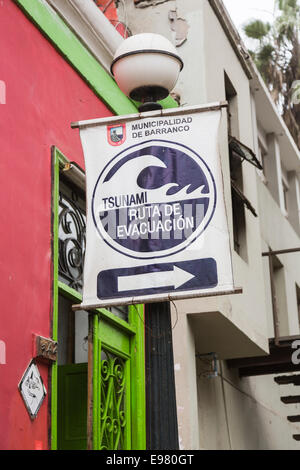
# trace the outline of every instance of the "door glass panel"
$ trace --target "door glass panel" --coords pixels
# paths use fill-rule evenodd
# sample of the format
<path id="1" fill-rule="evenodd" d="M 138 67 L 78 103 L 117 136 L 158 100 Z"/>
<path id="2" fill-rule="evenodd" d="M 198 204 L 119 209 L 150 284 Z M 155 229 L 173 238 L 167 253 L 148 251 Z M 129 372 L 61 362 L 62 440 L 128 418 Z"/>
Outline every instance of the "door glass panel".
<path id="1" fill-rule="evenodd" d="M 106 309 L 108 310 L 114 314 L 116 316 L 122 319 L 127 322 L 128 322 L 128 307 L 126 306 L 121 306 L 117 307 L 110 307 Z"/>
<path id="2" fill-rule="evenodd" d="M 74 312 L 72 309 L 72 305 L 74 302 L 59 294 L 59 305 L 58 328 L 58 365 L 85 363 L 88 363 L 88 313 L 82 310 Z"/>
<path id="3" fill-rule="evenodd" d="M 128 321 L 128 307 L 126 306 L 120 306 L 116 307 L 111 307 L 107 309 L 113 313 L 113 314 L 122 319 L 126 321 Z"/>

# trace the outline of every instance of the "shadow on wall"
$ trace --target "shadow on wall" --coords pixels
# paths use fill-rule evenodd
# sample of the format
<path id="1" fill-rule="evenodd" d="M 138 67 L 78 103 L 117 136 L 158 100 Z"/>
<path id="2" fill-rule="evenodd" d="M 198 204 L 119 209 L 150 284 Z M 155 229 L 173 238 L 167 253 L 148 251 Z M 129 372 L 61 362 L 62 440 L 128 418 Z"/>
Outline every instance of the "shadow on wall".
<path id="1" fill-rule="evenodd" d="M 291 432 L 287 432 L 282 435 L 282 421 L 283 417 L 275 413 L 256 397 L 256 388 L 251 379 L 245 378 L 241 381 L 238 377 L 237 371 L 228 371 L 224 363 L 218 367 L 218 375 L 207 374 L 207 365 L 197 359 L 197 368 L 198 409 L 200 448 L 210 450 L 259 450 L 294 449 Z M 273 378 L 262 377 L 258 380 L 269 380 L 273 383 Z M 275 390 L 274 397 L 276 399 L 277 390 Z M 286 423 L 287 429 L 290 424 Z"/>

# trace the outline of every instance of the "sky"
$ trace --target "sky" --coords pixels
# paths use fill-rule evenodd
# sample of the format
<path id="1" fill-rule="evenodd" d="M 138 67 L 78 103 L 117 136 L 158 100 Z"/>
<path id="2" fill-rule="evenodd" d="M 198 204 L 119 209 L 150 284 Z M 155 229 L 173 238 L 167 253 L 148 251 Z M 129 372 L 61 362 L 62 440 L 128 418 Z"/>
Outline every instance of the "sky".
<path id="1" fill-rule="evenodd" d="M 248 20 L 253 19 L 260 19 L 264 21 L 272 22 L 273 18 L 274 4 L 276 0 L 222 0 L 231 17 L 234 23 L 238 29 L 247 46 L 247 41 L 242 31 L 242 27 Z"/>

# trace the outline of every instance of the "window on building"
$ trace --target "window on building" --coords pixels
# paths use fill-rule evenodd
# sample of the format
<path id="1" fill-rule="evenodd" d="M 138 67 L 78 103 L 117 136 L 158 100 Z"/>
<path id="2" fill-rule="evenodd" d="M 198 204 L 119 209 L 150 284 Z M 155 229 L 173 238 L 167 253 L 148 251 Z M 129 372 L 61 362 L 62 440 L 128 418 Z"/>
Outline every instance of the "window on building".
<path id="1" fill-rule="evenodd" d="M 300 324 L 300 288 L 296 283 L 296 292 L 297 306 L 298 312 L 299 326 Z"/>
<path id="2" fill-rule="evenodd" d="M 236 90 L 231 81 L 225 72 L 224 78 L 225 82 L 225 91 L 226 99 L 228 103 L 228 134 L 237 138 L 239 138 L 239 129 L 238 106 L 238 98 Z"/>
<path id="3" fill-rule="evenodd" d="M 285 269 L 283 265 L 280 261 L 278 257 L 273 255 L 269 257 L 270 268 L 271 286 L 272 306 L 273 310 L 274 322 L 274 326 L 278 336 L 289 336 L 289 330 L 287 308 L 286 286 L 285 277 Z"/>
<path id="4" fill-rule="evenodd" d="M 300 229 L 300 184 L 298 176 L 295 179 L 295 192 L 296 210 L 296 216 L 295 216 L 297 228 Z"/>
<path id="5" fill-rule="evenodd" d="M 282 178 L 282 182 L 283 198 L 283 208 L 286 213 L 287 215 L 288 213 L 288 196 L 289 186 L 287 180 L 284 178 Z"/>
<path id="6" fill-rule="evenodd" d="M 259 160 L 257 158 L 254 152 L 248 147 L 239 141 L 234 137 L 230 135 L 229 136 L 229 148 L 231 153 L 235 155 L 233 156 L 241 161 L 241 162 L 246 161 L 248 162 L 257 168 L 261 170 L 263 169 L 261 164 Z"/>
<path id="7" fill-rule="evenodd" d="M 260 164 L 252 150 L 243 144 L 238 139 L 239 133 L 238 110 L 238 99 L 236 90 L 225 72 L 225 85 L 226 99 L 228 102 L 228 131 L 230 167 L 232 206 L 233 227 L 234 249 L 243 259 L 247 260 L 247 250 L 246 221 L 245 208 L 249 209 L 257 217 L 256 211 L 243 193 L 243 172 L 242 163 L 245 160 L 261 169 Z"/>
<path id="8" fill-rule="evenodd" d="M 246 232 L 246 225 L 245 208 L 251 211 L 254 216 L 257 217 L 256 211 L 243 193 L 243 185 L 242 162 L 241 154 L 243 151 L 243 146 L 235 139 L 229 139 L 230 170 L 231 180 L 233 222 L 234 248 L 235 250 L 242 258 L 247 259 Z"/>
<path id="9" fill-rule="evenodd" d="M 256 129 L 254 132 L 257 136 L 257 143 L 256 147 L 257 151 L 257 158 L 261 166 L 259 173 L 262 178 L 263 182 L 267 183 L 267 162 L 268 148 L 267 135 L 263 127 L 259 121 L 256 121 Z"/>
<path id="10" fill-rule="evenodd" d="M 258 159 L 260 163 L 262 168 L 261 171 L 264 177 L 266 177 L 266 165 L 265 160 L 267 156 L 267 150 L 259 138 L 258 141 Z"/>

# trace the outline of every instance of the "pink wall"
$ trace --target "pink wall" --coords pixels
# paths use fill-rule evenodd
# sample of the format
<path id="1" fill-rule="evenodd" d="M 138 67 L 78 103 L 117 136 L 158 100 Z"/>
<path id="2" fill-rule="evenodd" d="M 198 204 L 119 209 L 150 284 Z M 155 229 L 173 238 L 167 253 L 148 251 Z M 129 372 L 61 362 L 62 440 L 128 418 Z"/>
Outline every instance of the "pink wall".
<path id="1" fill-rule="evenodd" d="M 78 130 L 71 130 L 69 123 L 73 121 L 112 115 L 109 111 L 11 0 L 6 0 L 0 4 L 0 79 L 6 84 L 6 104 L 0 104 L 0 182 L 1 188 L 0 207 L 1 221 L 0 268 L 1 313 L 0 318 L 0 340 L 6 343 L 6 364 L 0 364 L 0 449 L 33 449 L 39 447 L 46 449 L 48 445 L 48 400 L 50 393 L 48 382 L 48 368 L 40 364 L 40 369 L 48 394 L 35 421 L 31 422 L 18 389 L 18 384 L 32 357 L 32 333 L 50 336 L 51 298 L 51 245 L 50 241 L 51 219 L 51 146 L 55 145 L 69 158 L 83 165 L 83 158 Z"/>

